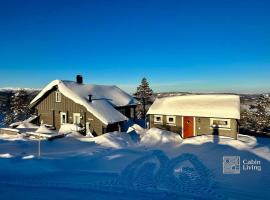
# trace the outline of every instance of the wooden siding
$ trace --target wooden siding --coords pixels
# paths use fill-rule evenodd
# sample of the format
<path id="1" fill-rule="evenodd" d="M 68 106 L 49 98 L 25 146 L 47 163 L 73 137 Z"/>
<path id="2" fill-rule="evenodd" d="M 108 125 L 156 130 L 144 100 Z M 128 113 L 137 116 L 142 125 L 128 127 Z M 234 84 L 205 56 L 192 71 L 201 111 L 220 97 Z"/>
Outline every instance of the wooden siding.
<path id="1" fill-rule="evenodd" d="M 196 127 L 195 131 L 196 135 L 205 135 L 214 134 L 214 130 L 210 125 L 210 118 L 202 117 L 196 117 Z M 237 133 L 238 129 L 237 120 L 233 119 L 230 119 L 230 123 L 231 127 L 228 129 L 221 129 L 223 128 L 218 129 L 218 135 L 231 137 L 237 139 Z"/>
<path id="2" fill-rule="evenodd" d="M 149 128 L 158 128 L 178 133 L 182 136 L 182 116 L 176 116 L 176 124 L 175 126 L 169 125 L 166 123 L 166 115 L 162 115 L 163 117 L 163 122 L 162 124 L 158 124 L 154 123 L 154 115 L 149 115 Z M 195 117 L 195 135 L 210 135 L 214 133 L 213 129 L 210 125 L 210 118 L 204 117 Z M 218 129 L 218 135 L 231 137 L 237 139 L 238 127 L 237 122 L 238 121 L 234 119 L 230 119 L 231 128 L 227 129 L 221 129 L 223 128 Z"/>
<path id="3" fill-rule="evenodd" d="M 67 114 L 67 123 L 73 123 L 73 113 L 78 113 L 82 116 L 81 121 L 81 123 L 84 127 L 86 122 L 90 122 L 90 131 L 94 133 L 96 135 L 101 135 L 103 132 L 104 128 L 106 128 L 106 125 L 104 124 L 91 113 L 87 111 L 85 107 L 76 103 L 67 97 L 62 94 L 61 95 L 61 102 L 56 102 L 56 93 L 57 89 L 55 89 L 50 92 L 44 96 L 44 97 L 35 107 L 37 110 L 37 112 L 40 116 L 40 122 L 43 121 L 43 123 L 49 124 L 55 126 L 57 130 L 59 129 L 61 125 L 60 118 L 60 112 L 66 112 Z M 53 113 L 55 114 L 53 118 Z"/>
<path id="4" fill-rule="evenodd" d="M 161 124 L 156 124 L 154 121 L 154 115 L 149 115 L 149 128 L 157 128 L 170 131 L 173 132 L 179 133 L 181 136 L 182 132 L 182 117 L 180 116 L 176 116 L 176 121 L 175 125 L 167 124 L 166 120 L 166 115 L 162 115 L 163 117 L 163 123 Z"/>

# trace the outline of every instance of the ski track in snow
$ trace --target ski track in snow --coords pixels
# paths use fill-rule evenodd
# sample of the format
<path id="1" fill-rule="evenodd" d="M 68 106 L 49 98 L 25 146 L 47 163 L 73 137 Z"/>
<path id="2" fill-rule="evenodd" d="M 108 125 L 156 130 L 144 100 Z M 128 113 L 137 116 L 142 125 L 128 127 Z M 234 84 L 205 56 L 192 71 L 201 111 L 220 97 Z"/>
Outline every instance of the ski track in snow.
<path id="1" fill-rule="evenodd" d="M 210 199 L 217 200 L 226 198 L 213 190 L 211 176 L 207 168 L 192 154 L 183 154 L 170 160 L 161 150 L 155 150 L 143 156 L 132 162 L 120 173 L 101 172 L 81 171 L 65 171 L 31 176 L 27 175 L 14 176 L 13 174 L 1 174 L 0 181 L 1 188 L 20 188 L 40 190 L 54 190 L 84 192 L 88 192 L 90 197 L 94 197 L 98 194 L 109 195 L 110 199 L 180 199 Z M 175 172 L 175 167 L 183 166 L 182 170 Z M 53 181 L 49 178 L 53 176 Z"/>

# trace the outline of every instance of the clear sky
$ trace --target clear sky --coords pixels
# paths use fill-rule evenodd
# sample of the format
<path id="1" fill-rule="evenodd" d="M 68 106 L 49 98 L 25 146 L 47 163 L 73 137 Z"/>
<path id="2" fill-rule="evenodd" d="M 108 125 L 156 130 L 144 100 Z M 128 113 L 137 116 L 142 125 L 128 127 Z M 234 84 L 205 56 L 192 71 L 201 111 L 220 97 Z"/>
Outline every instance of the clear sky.
<path id="1" fill-rule="evenodd" d="M 215 0 L 211 1 L 203 0 L 89 0 L 0 0 L 0 87 L 27 87 L 40 88 L 52 80 L 57 79 L 74 79 L 76 74 L 83 74 L 86 83 L 107 84 L 114 84 L 132 92 L 143 76 L 147 77 L 150 83 L 155 91 L 190 91 L 213 92 L 270 92 L 270 0 Z"/>

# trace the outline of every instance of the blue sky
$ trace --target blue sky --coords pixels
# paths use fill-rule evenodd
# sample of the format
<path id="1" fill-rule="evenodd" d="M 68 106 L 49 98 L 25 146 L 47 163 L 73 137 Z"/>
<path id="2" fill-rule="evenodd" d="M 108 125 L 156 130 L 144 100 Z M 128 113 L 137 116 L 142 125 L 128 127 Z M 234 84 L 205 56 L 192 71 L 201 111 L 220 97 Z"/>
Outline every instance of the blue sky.
<path id="1" fill-rule="evenodd" d="M 190 91 L 213 92 L 238 92 L 245 93 L 270 92 L 270 0 L 245 0 L 241 1 L 233 0 L 220 1 L 182 0 L 64 0 L 10 0 L 0 2 L 0 87 L 27 87 L 40 88 L 52 80 L 57 79 L 74 79 L 76 74 L 83 74 L 86 83 L 107 84 L 115 84 L 130 92 L 134 90 L 142 77 L 146 76 L 155 91 Z"/>

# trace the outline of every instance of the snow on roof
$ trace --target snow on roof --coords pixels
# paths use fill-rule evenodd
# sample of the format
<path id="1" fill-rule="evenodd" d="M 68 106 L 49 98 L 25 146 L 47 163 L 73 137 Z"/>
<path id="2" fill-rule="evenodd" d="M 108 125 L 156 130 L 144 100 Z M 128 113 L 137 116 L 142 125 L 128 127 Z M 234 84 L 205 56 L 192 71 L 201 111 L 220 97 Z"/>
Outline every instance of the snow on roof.
<path id="1" fill-rule="evenodd" d="M 148 110 L 147 114 L 155 114 L 172 115 L 189 116 L 208 117 L 227 118 L 240 119 L 240 97 L 236 95 L 187 95 L 185 96 L 180 96 L 168 97 L 156 99 L 152 106 Z"/>
<path id="2" fill-rule="evenodd" d="M 125 92 L 119 88 L 115 86 L 95 85 L 78 84 L 78 83 L 71 81 L 54 80 L 50 83 L 31 101 L 30 105 L 37 103 L 41 98 L 45 94 L 49 91 L 56 86 L 61 93 L 75 102 L 83 106 L 90 112 L 105 124 L 109 124 L 121 121 L 127 120 L 127 117 L 126 117 L 114 108 L 114 106 L 117 107 L 132 105 L 136 105 L 137 101 L 130 95 Z M 92 102 L 88 102 L 88 95 L 92 94 Z"/>

